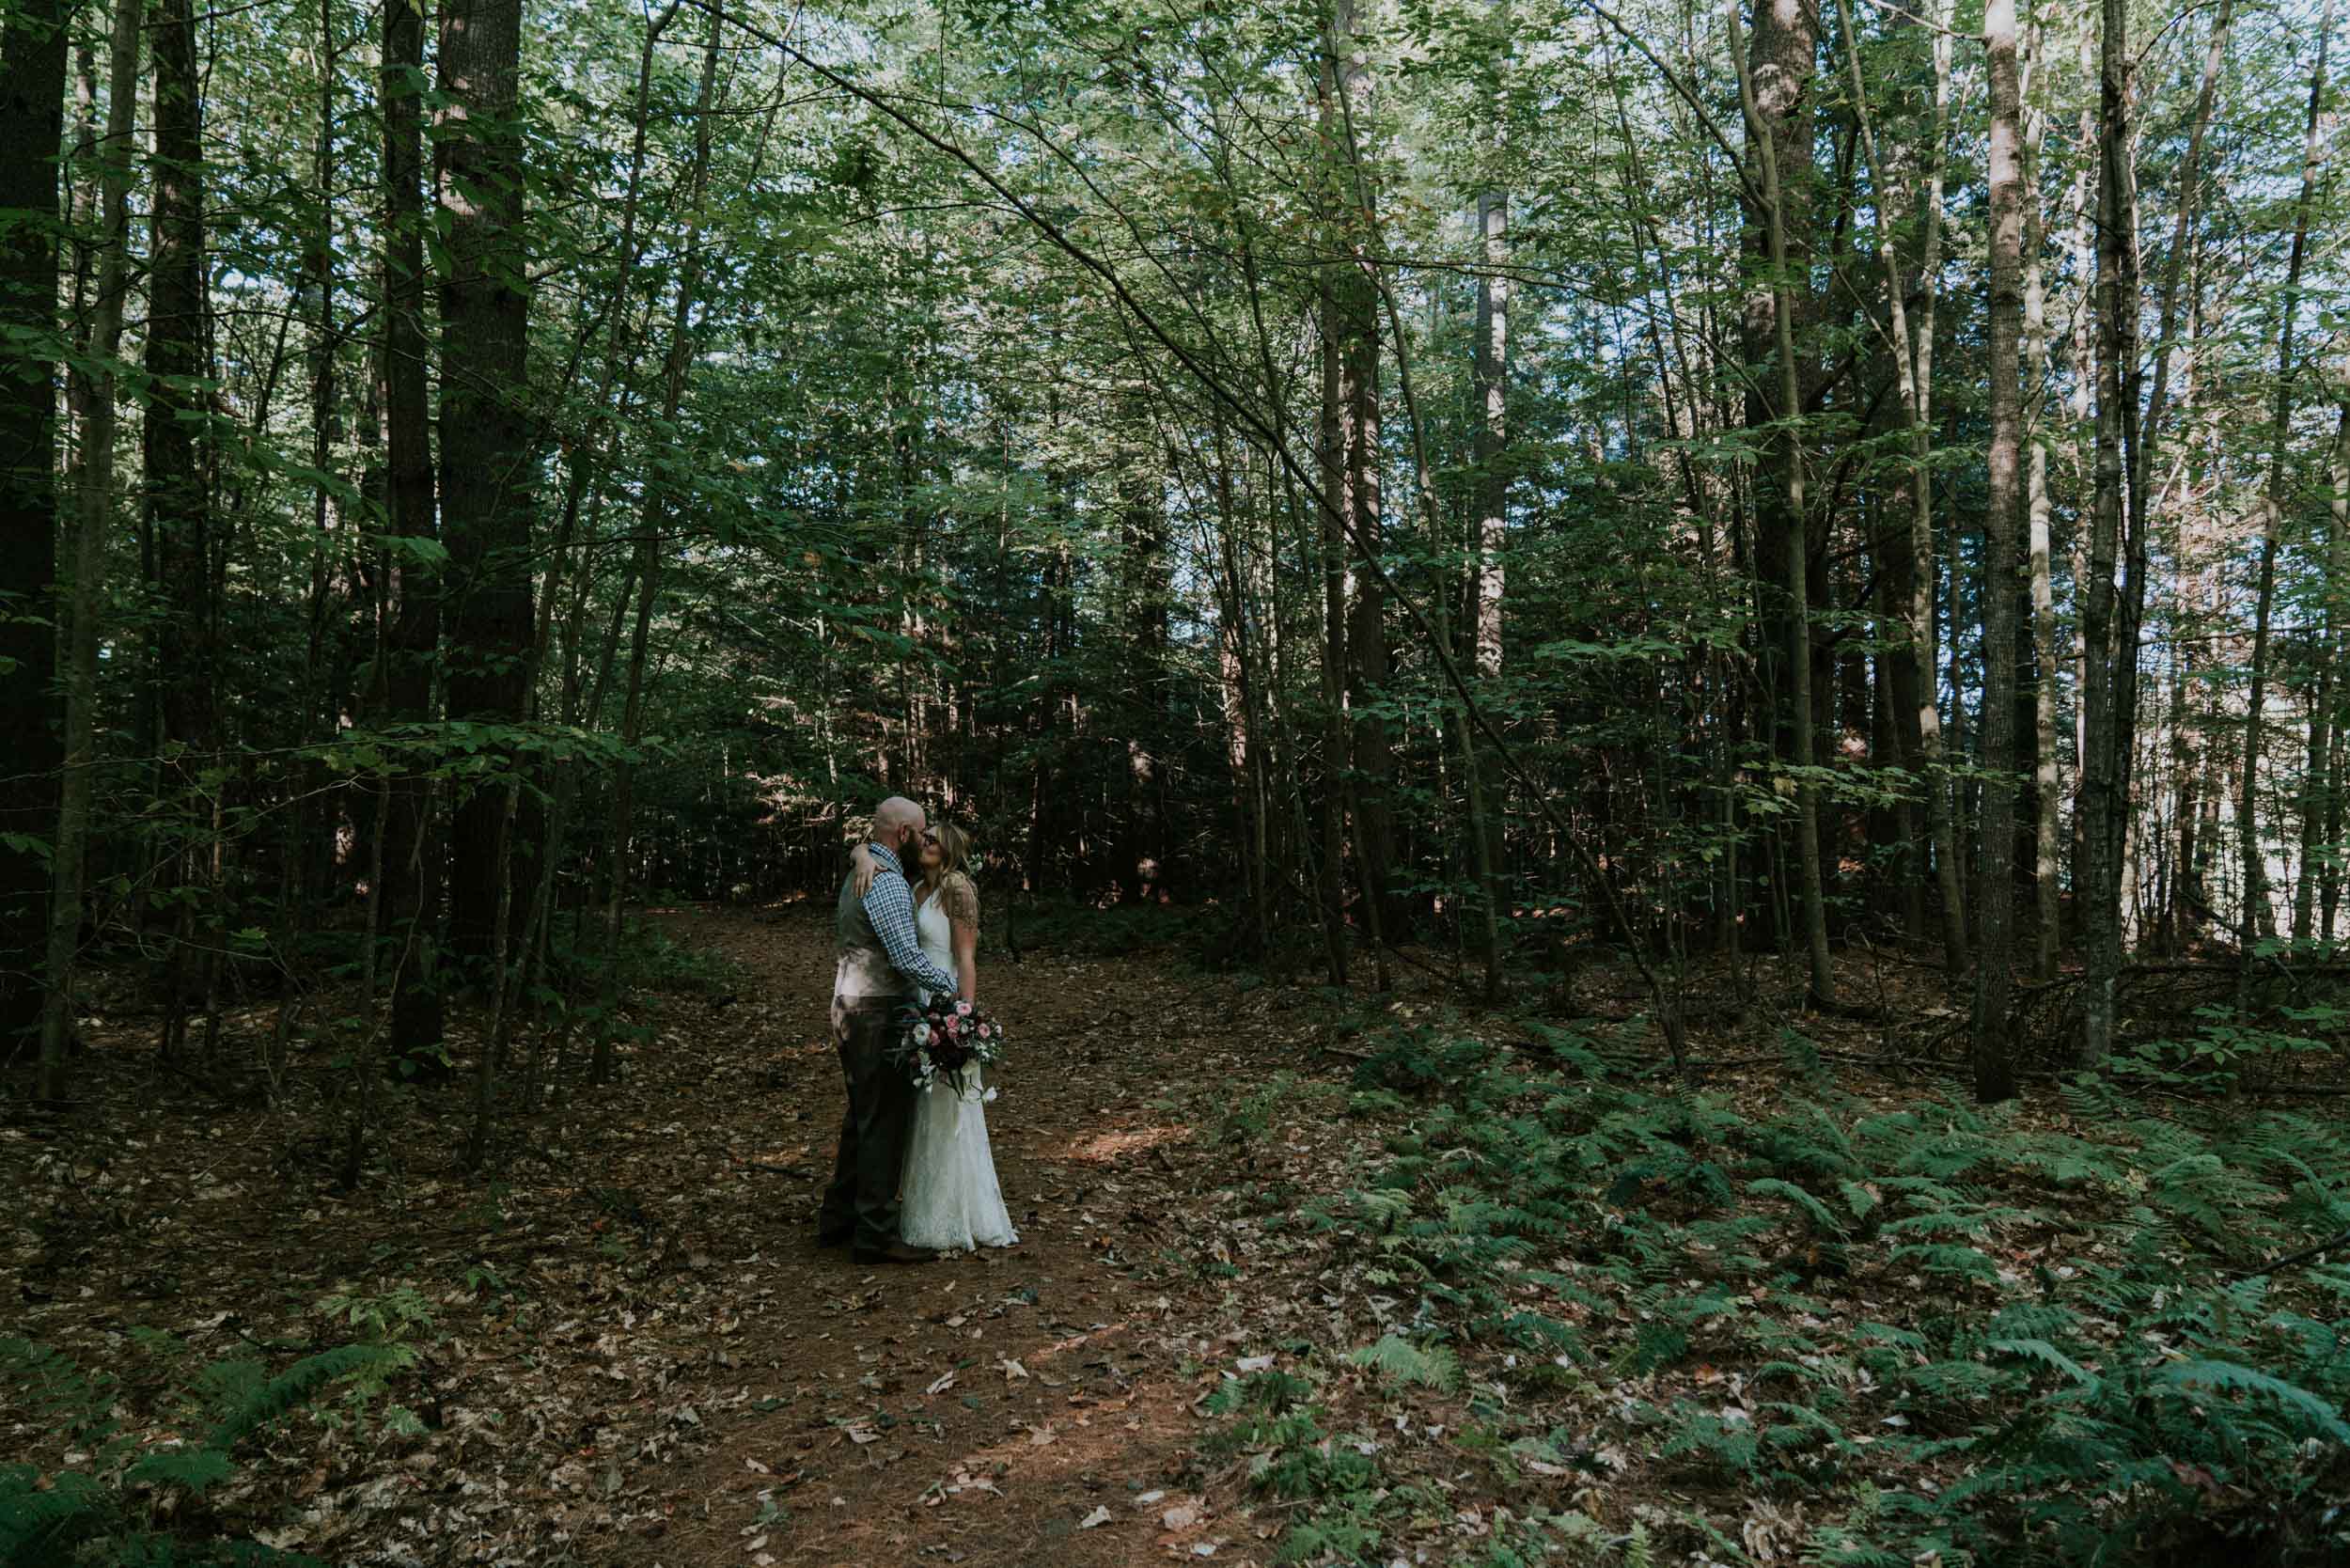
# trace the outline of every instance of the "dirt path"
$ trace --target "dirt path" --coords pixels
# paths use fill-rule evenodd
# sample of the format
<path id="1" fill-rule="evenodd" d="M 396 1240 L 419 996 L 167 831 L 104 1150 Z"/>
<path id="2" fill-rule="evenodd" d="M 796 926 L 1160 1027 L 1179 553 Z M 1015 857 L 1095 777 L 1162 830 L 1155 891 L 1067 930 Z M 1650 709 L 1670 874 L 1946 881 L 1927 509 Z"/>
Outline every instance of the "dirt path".
<path id="1" fill-rule="evenodd" d="M 212 1064 L 159 1064 L 154 1022 L 128 988 L 88 1024 L 73 1108 L 62 1117 L 0 1099 L 0 1188 L 21 1198 L 0 1242 L 0 1327 L 107 1372 L 142 1446 L 202 1436 L 201 1370 L 242 1358 L 272 1371 L 370 1331 L 409 1347 L 415 1364 L 372 1404 L 298 1414 L 238 1446 L 236 1477 L 179 1512 L 176 1529 L 261 1540 L 350 1568 L 496 1564 L 579 1568 L 713 1568 L 720 1564 L 1266 1562 L 1270 1555 L 1222 1467 L 1200 1461 L 1198 1400 L 1281 1325 L 1309 1333 L 1295 1304 L 1311 1249 L 1261 1233 L 1261 1215 L 1326 1178 L 1343 1133 L 1308 1127 L 1274 1074 L 1311 1065 L 1310 1023 L 1295 994 L 1192 975 L 1162 960 L 983 959 L 983 995 L 1015 1032 L 990 1125 L 1020 1248 L 911 1268 L 865 1269 L 814 1246 L 813 1218 L 843 1100 L 824 1022 L 832 965 L 827 924 L 807 910 L 757 915 L 679 910 L 655 917 L 681 947 L 716 949 L 743 966 L 730 994 L 647 996 L 615 1085 L 587 1087 L 573 1060 L 554 1104 L 507 1128 L 494 1169 L 462 1171 L 468 1085 L 376 1090 L 379 1121 L 358 1187 L 338 1184 L 353 1080 L 337 1045 L 303 1041 L 267 1103 L 196 1083 L 254 1084 L 276 1014 L 267 998 L 230 1014 Z M 0 1456 L 54 1470 L 91 1462 L 0 1376 Z M 461 1062 L 474 1055 L 463 1017 L 452 1020 Z"/>
<path id="2" fill-rule="evenodd" d="M 1202 1279 L 1197 1246 L 1224 1244 L 1183 1218 L 1226 1175 L 1210 1121 L 1290 1061 L 1277 1023 L 1280 1000 L 1152 967 L 1039 957 L 985 970 L 983 996 L 1018 1032 L 990 1123 L 1000 1175 L 1023 1244 L 1013 1250 L 908 1268 L 863 1269 L 814 1246 L 813 1222 L 842 1101 L 836 1058 L 817 1029 L 831 980 L 827 933 L 811 920 L 765 925 L 701 917 L 680 932 L 743 963 L 797 1034 L 775 1052 L 779 1080 L 764 1105 L 744 1105 L 728 1133 L 795 1174 L 745 1173 L 706 1199 L 701 1218 L 713 1234 L 738 1238 L 729 1269 L 761 1274 L 774 1291 L 739 1326 L 748 1397 L 679 1489 L 671 1538 L 655 1553 L 663 1562 L 1079 1564 L 1249 1559 L 1255 1534 L 1200 1495 L 1196 1401 L 1246 1348 L 1198 1332 L 1245 1279 Z"/>

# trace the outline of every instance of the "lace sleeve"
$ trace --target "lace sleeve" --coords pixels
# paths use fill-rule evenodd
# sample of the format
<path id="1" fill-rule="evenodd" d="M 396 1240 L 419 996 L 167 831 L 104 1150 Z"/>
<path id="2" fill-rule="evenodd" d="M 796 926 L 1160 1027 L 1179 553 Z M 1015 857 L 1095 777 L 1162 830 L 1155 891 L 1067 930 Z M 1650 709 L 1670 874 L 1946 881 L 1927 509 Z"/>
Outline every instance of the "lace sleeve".
<path id="1" fill-rule="evenodd" d="M 950 879 L 940 890 L 939 897 L 942 906 L 952 922 L 976 926 L 979 920 L 980 909 L 976 886 L 969 878 L 958 875 Z"/>

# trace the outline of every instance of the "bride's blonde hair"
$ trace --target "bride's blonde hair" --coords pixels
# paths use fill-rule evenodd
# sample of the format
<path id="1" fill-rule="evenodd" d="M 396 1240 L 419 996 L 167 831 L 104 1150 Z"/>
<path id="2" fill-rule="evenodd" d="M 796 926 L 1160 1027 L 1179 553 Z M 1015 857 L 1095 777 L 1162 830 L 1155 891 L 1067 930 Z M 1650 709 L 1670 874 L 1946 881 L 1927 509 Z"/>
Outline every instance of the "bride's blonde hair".
<path id="1" fill-rule="evenodd" d="M 966 881 L 970 880 L 971 837 L 964 829 L 951 823 L 941 823 L 934 827 L 941 852 L 940 879 L 942 883 L 950 878 L 960 877 Z"/>
<path id="2" fill-rule="evenodd" d="M 932 885 L 952 917 L 976 920 L 978 912 L 978 891 L 970 871 L 974 843 L 968 832 L 950 823 L 940 823 L 933 828 L 942 859 Z"/>

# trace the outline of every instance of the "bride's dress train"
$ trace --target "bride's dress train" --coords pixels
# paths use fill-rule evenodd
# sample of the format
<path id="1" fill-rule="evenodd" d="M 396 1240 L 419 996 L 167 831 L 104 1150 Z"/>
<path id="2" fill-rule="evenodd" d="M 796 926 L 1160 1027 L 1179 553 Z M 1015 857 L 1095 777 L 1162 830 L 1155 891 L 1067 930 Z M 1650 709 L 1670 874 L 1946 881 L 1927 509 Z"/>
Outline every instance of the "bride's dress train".
<path id="1" fill-rule="evenodd" d="M 901 1239 L 915 1246 L 952 1251 L 1015 1245 L 1019 1239 L 1010 1222 L 995 1168 L 985 1118 L 980 1069 L 971 1072 L 971 1089 L 961 1093 L 950 1081 L 937 1081 L 918 1095 L 903 1174 L 900 1224 Z M 943 969 L 954 973 L 950 921 L 935 897 L 916 912 L 922 949 Z"/>

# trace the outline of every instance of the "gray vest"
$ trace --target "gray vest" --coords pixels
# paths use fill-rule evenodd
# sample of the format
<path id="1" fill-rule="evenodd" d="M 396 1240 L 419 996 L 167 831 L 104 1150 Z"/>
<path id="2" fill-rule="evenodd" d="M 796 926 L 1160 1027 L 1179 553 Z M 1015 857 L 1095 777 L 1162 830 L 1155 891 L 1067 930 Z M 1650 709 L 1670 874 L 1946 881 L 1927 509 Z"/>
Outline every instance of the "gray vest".
<path id="1" fill-rule="evenodd" d="M 892 1001 L 911 996 L 915 987 L 895 968 L 870 917 L 854 890 L 854 872 L 844 880 L 838 896 L 836 922 L 837 968 L 834 999 L 837 1004 Z M 896 874 L 884 870 L 882 875 Z"/>

